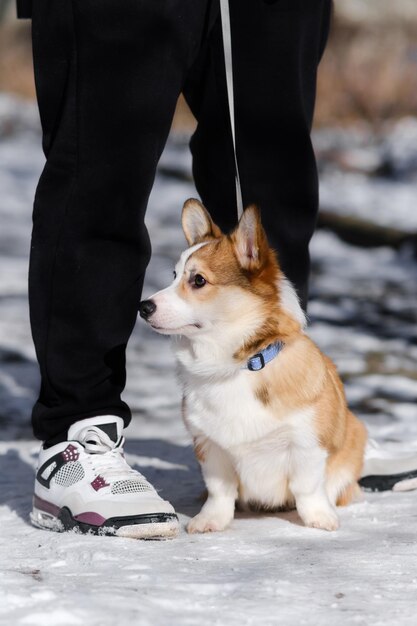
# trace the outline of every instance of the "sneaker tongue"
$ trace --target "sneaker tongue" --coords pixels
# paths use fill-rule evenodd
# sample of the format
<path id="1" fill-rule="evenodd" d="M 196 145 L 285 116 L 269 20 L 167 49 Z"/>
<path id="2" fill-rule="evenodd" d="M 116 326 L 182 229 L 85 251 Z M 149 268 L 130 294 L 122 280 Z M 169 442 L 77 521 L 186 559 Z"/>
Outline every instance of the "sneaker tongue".
<path id="1" fill-rule="evenodd" d="M 124 425 L 122 418 L 115 416 L 102 416 L 94 418 L 88 418 L 77 422 L 70 427 L 68 431 L 68 440 L 77 440 L 83 443 L 87 442 L 89 438 L 86 433 L 91 433 L 90 437 L 91 441 L 100 440 L 100 443 L 108 446 L 108 449 L 112 449 L 121 438 Z"/>
<path id="2" fill-rule="evenodd" d="M 117 425 L 115 422 L 110 422 L 104 424 L 96 425 L 95 428 L 105 433 L 112 442 L 116 443 L 119 439 Z"/>
<path id="3" fill-rule="evenodd" d="M 91 426 L 84 429 L 79 432 L 77 439 L 85 448 L 88 453 L 94 454 L 98 453 L 98 454 L 107 452 L 113 449 L 116 445 L 100 427 Z"/>

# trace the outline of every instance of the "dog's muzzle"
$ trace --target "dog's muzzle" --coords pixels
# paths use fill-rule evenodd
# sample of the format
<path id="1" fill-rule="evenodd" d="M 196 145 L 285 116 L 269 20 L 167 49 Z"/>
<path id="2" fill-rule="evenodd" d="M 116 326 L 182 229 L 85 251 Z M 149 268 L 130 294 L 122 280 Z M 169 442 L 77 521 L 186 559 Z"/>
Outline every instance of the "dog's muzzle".
<path id="1" fill-rule="evenodd" d="M 142 301 L 139 305 L 139 313 L 142 318 L 146 320 L 155 312 L 156 308 L 157 308 L 155 303 L 151 300 L 144 300 L 146 301 Z"/>

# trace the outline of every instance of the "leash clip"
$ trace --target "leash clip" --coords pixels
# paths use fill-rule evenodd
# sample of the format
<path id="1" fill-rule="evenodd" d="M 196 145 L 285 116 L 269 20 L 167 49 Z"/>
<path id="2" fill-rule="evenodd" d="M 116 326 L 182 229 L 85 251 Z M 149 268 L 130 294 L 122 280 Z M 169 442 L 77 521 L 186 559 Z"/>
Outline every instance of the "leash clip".
<path id="1" fill-rule="evenodd" d="M 247 368 L 251 371 L 258 371 L 262 370 L 265 366 L 265 362 L 264 355 L 261 353 L 257 353 L 249 360 L 247 364 Z M 260 366 L 256 366 L 257 364 L 255 365 L 256 360 L 260 360 Z"/>

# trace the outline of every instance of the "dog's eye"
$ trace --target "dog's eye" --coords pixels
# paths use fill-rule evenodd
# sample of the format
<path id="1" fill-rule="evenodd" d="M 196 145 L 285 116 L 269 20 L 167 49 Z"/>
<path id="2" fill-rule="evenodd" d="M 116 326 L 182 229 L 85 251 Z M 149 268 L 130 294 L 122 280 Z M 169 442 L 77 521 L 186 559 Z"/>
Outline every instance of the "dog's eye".
<path id="1" fill-rule="evenodd" d="M 199 288 L 203 287 L 206 283 L 206 279 L 201 275 L 200 274 L 196 274 L 194 280 L 194 286 L 198 288 Z"/>
<path id="2" fill-rule="evenodd" d="M 173 271 L 174 281 L 176 279 L 177 275 L 176 271 L 174 269 Z"/>

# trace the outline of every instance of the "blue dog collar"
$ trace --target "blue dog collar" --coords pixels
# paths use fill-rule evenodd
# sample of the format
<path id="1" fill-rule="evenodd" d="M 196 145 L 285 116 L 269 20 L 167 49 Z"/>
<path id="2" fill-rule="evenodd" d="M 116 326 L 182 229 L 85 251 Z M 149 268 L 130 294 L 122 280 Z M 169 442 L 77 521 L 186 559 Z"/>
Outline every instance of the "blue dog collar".
<path id="1" fill-rule="evenodd" d="M 248 360 L 246 365 L 241 369 L 247 369 L 251 371 L 259 371 L 263 369 L 265 365 L 274 359 L 280 352 L 284 345 L 281 341 L 271 344 Z"/>

